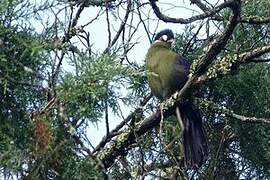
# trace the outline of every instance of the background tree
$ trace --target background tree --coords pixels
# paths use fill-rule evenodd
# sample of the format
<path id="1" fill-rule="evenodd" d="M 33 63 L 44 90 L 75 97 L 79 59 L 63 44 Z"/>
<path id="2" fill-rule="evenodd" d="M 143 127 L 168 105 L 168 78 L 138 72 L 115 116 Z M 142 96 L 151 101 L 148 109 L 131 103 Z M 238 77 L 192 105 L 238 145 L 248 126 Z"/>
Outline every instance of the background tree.
<path id="1" fill-rule="evenodd" d="M 270 4 L 268 0 L 255 1 L 251 0 L 207 1 L 194 0 L 168 3 L 167 1 L 96 0 L 80 1 L 54 1 L 4 0 L 0 6 L 0 149 L 0 178 L 5 179 L 142 179 L 146 178 L 175 179 L 270 179 L 270 145 L 270 108 L 269 34 L 270 16 Z M 188 82 L 176 96 L 161 103 L 152 97 L 147 84 L 143 57 L 156 31 L 165 27 L 175 29 L 178 34 L 174 50 L 190 59 L 193 63 Z M 209 159 L 198 171 L 186 170 L 183 165 L 181 145 L 181 127 L 170 117 L 174 105 L 191 97 L 202 112 L 209 139 L 210 153 Z M 102 133 L 98 135 L 94 133 L 92 124 L 97 125 Z M 105 135 L 99 143 L 93 143 L 93 139 Z"/>

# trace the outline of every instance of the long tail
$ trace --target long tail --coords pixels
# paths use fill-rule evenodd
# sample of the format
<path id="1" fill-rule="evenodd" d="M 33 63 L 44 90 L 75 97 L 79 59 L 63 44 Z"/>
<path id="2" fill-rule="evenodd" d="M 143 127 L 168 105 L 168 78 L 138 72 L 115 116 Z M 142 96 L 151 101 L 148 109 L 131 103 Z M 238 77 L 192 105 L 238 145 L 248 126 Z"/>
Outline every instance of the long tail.
<path id="1" fill-rule="evenodd" d="M 207 139 L 204 130 L 202 122 L 202 118 L 200 113 L 198 110 L 194 109 L 191 103 L 192 102 L 187 102 L 185 103 L 179 107 L 180 111 L 182 124 L 183 128 L 183 144 L 184 154 L 185 164 L 187 168 L 192 169 L 197 169 L 202 166 L 203 163 L 207 160 L 208 156 L 208 148 Z"/>

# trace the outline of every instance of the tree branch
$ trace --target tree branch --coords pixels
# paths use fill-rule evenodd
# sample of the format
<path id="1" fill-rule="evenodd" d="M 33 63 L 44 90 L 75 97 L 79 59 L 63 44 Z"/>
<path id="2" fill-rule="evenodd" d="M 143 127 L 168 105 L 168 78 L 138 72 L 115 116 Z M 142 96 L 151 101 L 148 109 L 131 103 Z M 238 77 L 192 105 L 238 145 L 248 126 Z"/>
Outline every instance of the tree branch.
<path id="1" fill-rule="evenodd" d="M 205 74 L 200 77 L 200 81 L 203 81 L 215 78 L 218 76 L 223 75 L 230 73 L 232 69 L 236 69 L 237 68 L 242 64 L 253 62 L 268 62 L 270 61 L 269 59 L 257 60 L 253 59 L 260 57 L 260 56 L 270 52 L 270 45 L 265 45 L 267 46 L 260 47 L 247 52 L 242 53 L 239 55 L 236 54 L 233 56 L 228 55 L 224 57 L 219 61 L 211 66 Z"/>
<path id="2" fill-rule="evenodd" d="M 270 45 L 268 45 L 254 49 L 251 51 L 246 52 L 239 55 L 239 62 L 241 63 L 245 63 L 251 61 L 255 58 L 270 52 Z"/>
<path id="3" fill-rule="evenodd" d="M 93 153 L 94 153 L 102 149 L 112 138 L 116 136 L 118 131 L 125 125 L 135 117 L 137 113 L 141 112 L 142 107 L 146 105 L 148 101 L 152 98 L 152 94 L 150 94 L 146 96 L 145 97 L 141 103 L 140 102 L 140 107 L 136 109 L 131 114 L 127 116 L 127 118 L 118 125 L 104 137 L 103 138 L 102 140 L 96 147 L 93 151 Z"/>
<path id="4" fill-rule="evenodd" d="M 106 8 L 105 13 L 106 11 L 106 21 L 107 25 L 108 37 L 108 47 L 111 47 L 111 32 L 110 25 L 109 12 L 109 8 L 107 0 L 105 0 Z"/>
<path id="5" fill-rule="evenodd" d="M 111 3 L 117 1 L 115 0 L 71 0 L 71 2 L 75 4 L 84 6 L 85 7 L 95 6 L 99 6 L 103 7 L 101 6 L 106 6 L 106 3 Z"/>
<path id="6" fill-rule="evenodd" d="M 75 26 L 77 25 L 78 21 L 79 18 L 81 14 L 84 9 L 84 6 L 82 5 L 81 4 L 75 16 L 72 20 L 69 21 L 69 24 L 64 36 L 64 37 L 61 43 L 63 45 L 69 41 L 76 33 L 76 29 Z M 52 71 L 51 81 L 51 83 L 50 81 L 52 87 L 49 88 L 54 89 L 55 84 L 59 74 L 61 65 L 62 65 L 62 62 L 66 53 L 64 50 L 61 52 L 61 56 L 59 57 L 59 61 L 57 65 L 56 64 L 56 68 L 53 73 Z M 72 19 L 73 11 L 73 10 L 72 9 L 70 16 Z"/>
<path id="7" fill-rule="evenodd" d="M 270 16 L 268 17 L 259 17 L 257 16 L 245 17 L 246 16 L 242 17 L 241 18 L 240 22 L 251 24 L 254 24 L 258 25 L 263 24 L 270 23 Z"/>
<path id="8" fill-rule="evenodd" d="M 104 52 L 104 54 L 109 52 L 110 48 L 116 43 L 120 35 L 124 29 L 129 16 L 130 10 L 131 12 L 131 7 L 132 3 L 131 0 L 128 0 L 127 2 L 127 6 L 126 13 L 124 17 L 124 19 L 121 24 L 118 31 L 117 32 L 115 36 L 112 41 L 111 40 L 107 47 L 104 51 L 103 54 Z"/>
<path id="9" fill-rule="evenodd" d="M 224 106 L 219 105 L 211 101 L 210 101 L 203 99 L 196 98 L 196 100 L 199 106 L 204 109 L 209 111 L 212 110 L 217 112 L 222 113 L 228 116 L 239 120 L 244 122 L 261 123 L 265 123 L 270 124 L 270 118 L 265 118 L 249 117 L 242 115 L 241 115 L 234 113 L 234 111 L 229 109 Z"/>
<path id="10" fill-rule="evenodd" d="M 261 63 L 270 62 L 270 59 L 260 59 L 256 58 L 256 59 L 249 60 L 249 62 L 257 63 Z"/>
<path id="11" fill-rule="evenodd" d="M 225 8 L 235 6 L 233 5 L 237 2 L 234 0 L 230 0 L 226 1 L 218 6 L 208 11 L 205 11 L 205 13 L 198 15 L 196 15 L 186 19 L 182 18 L 177 18 L 169 17 L 163 14 L 162 13 L 156 3 L 156 0 L 149 0 L 153 10 L 154 10 L 154 12 L 159 19 L 164 21 L 165 22 L 177 23 L 184 24 L 188 24 L 198 20 L 201 20 L 212 16 L 216 14 Z M 204 10 L 206 10 L 205 8 Z"/>

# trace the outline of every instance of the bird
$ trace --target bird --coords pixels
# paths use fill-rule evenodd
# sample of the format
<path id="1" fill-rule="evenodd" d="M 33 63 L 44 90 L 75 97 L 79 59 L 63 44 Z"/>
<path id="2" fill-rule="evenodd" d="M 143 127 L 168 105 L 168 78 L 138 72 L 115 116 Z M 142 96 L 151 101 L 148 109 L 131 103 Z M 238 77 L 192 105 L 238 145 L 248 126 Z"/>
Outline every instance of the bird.
<path id="1" fill-rule="evenodd" d="M 147 80 L 153 95 L 162 101 L 170 97 L 177 91 L 181 90 L 187 81 L 191 64 L 188 59 L 170 49 L 174 40 L 174 33 L 169 29 L 164 29 L 155 35 L 153 42 L 148 50 L 145 58 L 146 62 Z M 180 124 L 182 127 L 182 132 L 184 156 L 184 164 L 186 168 L 191 169 L 197 169 L 201 167 L 203 163 L 207 160 L 208 156 L 208 146 L 206 134 L 203 125 L 202 120 L 202 116 L 199 110 L 195 108 L 191 100 L 187 99 L 185 102 L 175 108 L 174 113 L 181 123 Z M 177 117 L 177 109 L 179 113 Z"/>

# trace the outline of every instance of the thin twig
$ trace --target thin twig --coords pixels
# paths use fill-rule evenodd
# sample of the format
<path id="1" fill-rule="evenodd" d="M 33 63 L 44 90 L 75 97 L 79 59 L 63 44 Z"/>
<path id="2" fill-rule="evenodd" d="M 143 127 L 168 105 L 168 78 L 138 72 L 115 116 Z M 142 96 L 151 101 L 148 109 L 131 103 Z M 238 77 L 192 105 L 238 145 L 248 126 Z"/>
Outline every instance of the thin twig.
<path id="1" fill-rule="evenodd" d="M 124 29 L 129 16 L 129 14 L 131 10 L 132 1 L 130 0 L 128 0 L 127 3 L 127 8 L 126 13 L 124 19 L 121 24 L 115 36 L 111 42 L 111 38 L 109 29 L 108 30 L 109 34 L 109 42 L 107 47 L 104 51 L 103 54 L 104 52 L 104 54 L 109 52 L 110 48 L 116 43 L 120 35 Z M 108 22 L 108 20 L 107 18 L 107 24 Z M 108 26 L 108 27 L 109 28 L 109 23 Z"/>

